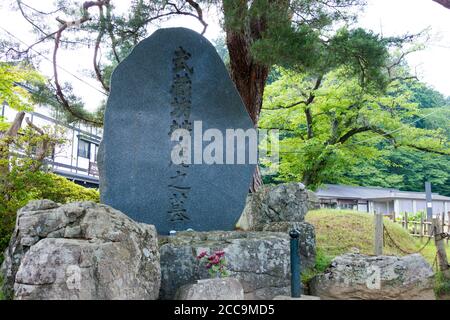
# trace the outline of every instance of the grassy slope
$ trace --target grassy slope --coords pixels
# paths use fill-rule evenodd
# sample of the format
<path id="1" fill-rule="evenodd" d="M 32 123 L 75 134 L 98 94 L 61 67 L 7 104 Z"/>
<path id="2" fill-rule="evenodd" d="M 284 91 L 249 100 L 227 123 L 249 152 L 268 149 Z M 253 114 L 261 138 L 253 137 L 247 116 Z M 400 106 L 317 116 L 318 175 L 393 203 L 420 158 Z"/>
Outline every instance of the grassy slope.
<path id="1" fill-rule="evenodd" d="M 311 270 L 302 275 L 305 283 L 313 276 L 317 273 L 324 271 L 334 257 L 345 253 L 358 251 L 363 254 L 373 255 L 373 240 L 374 234 L 373 217 L 365 213 L 360 213 L 353 211 L 324 209 L 311 211 L 306 215 L 306 220 L 315 226 L 316 231 L 317 251 L 317 258 L 315 270 Z M 388 231 L 395 241 L 404 250 L 411 252 L 415 252 L 423 247 L 426 242 L 425 239 L 421 241 L 411 236 L 399 225 L 385 219 L 384 223 Z M 435 289 L 436 293 L 440 296 L 450 293 L 450 283 L 442 279 L 441 275 L 437 273 Z M 436 255 L 436 248 L 432 239 L 421 253 L 432 266 Z M 387 255 L 398 255 L 402 256 L 406 254 L 395 247 L 390 240 L 385 237 L 385 245 L 383 251 Z M 450 259 L 450 244 L 447 247 L 447 254 Z"/>
<path id="2" fill-rule="evenodd" d="M 4 294 L 2 290 L 2 286 L 3 282 L 1 275 L 0 278 L 0 300 L 5 300 L 5 298 Z"/>
<path id="3" fill-rule="evenodd" d="M 344 253 L 358 250 L 363 254 L 373 254 L 373 241 L 374 234 L 373 217 L 369 214 L 352 211 L 323 209 L 311 211 L 306 215 L 306 220 L 315 226 L 316 230 L 317 246 L 322 253 L 330 257 L 334 257 Z M 385 219 L 384 223 L 389 233 L 400 247 L 409 252 L 414 252 L 421 248 L 424 243 L 412 237 L 399 225 Z M 385 237 L 384 255 L 405 255 L 405 253 L 395 247 L 389 239 Z M 436 253 L 433 241 L 421 252 L 431 265 L 432 264 Z M 450 250 L 447 248 L 449 255 L 450 257 Z"/>

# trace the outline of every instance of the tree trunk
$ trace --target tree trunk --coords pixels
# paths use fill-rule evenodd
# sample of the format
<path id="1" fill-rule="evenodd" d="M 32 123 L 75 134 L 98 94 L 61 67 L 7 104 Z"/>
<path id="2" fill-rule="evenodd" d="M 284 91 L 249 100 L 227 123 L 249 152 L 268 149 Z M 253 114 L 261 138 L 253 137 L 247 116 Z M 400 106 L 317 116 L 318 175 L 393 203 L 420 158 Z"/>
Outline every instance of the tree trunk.
<path id="1" fill-rule="evenodd" d="M 226 40 L 230 58 L 231 77 L 234 82 L 249 115 L 256 129 L 257 127 L 262 104 L 264 90 L 270 67 L 259 63 L 252 57 L 251 50 L 251 46 L 254 41 L 261 38 L 261 34 L 265 29 L 265 25 L 263 17 L 240 28 L 225 27 L 226 31 Z M 262 184 L 262 179 L 259 167 L 257 167 L 253 176 L 253 180 L 250 187 L 250 192 L 256 191 Z M 224 10 L 225 18 L 227 18 L 227 14 L 246 16 L 246 6 L 241 6 L 238 15 L 236 12 L 230 13 L 226 10 L 236 10 L 236 6 L 232 8 L 224 6 Z M 242 5 L 242 1 L 240 4 L 236 4 L 237 6 Z"/>
<path id="2" fill-rule="evenodd" d="M 262 101 L 265 85 L 268 75 L 269 67 L 258 63 L 251 57 L 250 48 L 252 39 L 243 32 L 228 31 L 227 34 L 227 42 L 230 58 L 231 76 L 240 94 L 246 108 L 255 126 L 257 126 L 262 105 Z"/>
<path id="3" fill-rule="evenodd" d="M 10 159 L 9 161 L 10 153 L 10 145 L 12 144 L 20 129 L 25 116 L 25 112 L 21 111 L 22 112 L 17 113 L 15 118 L 10 127 L 6 132 L 0 132 L 0 182 L 4 187 L 8 186 L 7 181 L 7 176 L 10 170 Z M 9 200 L 9 196 L 6 192 L 4 200 Z"/>
<path id="4" fill-rule="evenodd" d="M 450 9 L 450 0 L 432 0 L 434 1 L 449 9 Z"/>
<path id="5" fill-rule="evenodd" d="M 231 76 L 250 116 L 256 129 L 257 127 L 261 109 L 265 83 L 267 79 L 269 70 L 267 66 L 262 65 L 255 62 L 250 53 L 250 48 L 251 40 L 243 33 L 227 32 L 227 44 L 230 56 Z M 263 183 L 258 165 L 253 176 L 253 180 L 250 187 L 250 192 L 255 192 Z"/>
<path id="6" fill-rule="evenodd" d="M 15 118 L 10 127 L 6 132 L 2 133 L 0 131 L 0 177 L 2 177 L 2 180 L 9 171 L 9 166 L 10 146 L 14 139 L 17 135 L 22 125 L 23 120 L 25 116 L 25 112 L 21 111 L 16 114 Z"/>

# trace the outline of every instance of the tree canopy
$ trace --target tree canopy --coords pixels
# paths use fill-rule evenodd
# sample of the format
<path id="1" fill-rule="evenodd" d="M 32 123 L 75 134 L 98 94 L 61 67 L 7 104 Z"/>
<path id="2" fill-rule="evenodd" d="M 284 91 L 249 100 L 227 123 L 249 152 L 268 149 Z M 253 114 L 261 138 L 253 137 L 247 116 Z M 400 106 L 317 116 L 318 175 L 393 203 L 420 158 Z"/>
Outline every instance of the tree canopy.
<path id="1" fill-rule="evenodd" d="M 102 90 L 107 94 L 110 88 L 109 78 L 114 68 L 131 50 L 139 41 L 148 36 L 155 26 L 173 17 L 180 16 L 191 17 L 205 32 L 209 15 L 218 15 L 225 31 L 232 77 L 252 118 L 257 122 L 262 104 L 262 96 L 270 67 L 275 64 L 280 66 L 321 73 L 337 66 L 345 65 L 348 71 L 367 84 L 381 86 L 385 84 L 386 79 L 387 47 L 409 39 L 384 39 L 377 35 L 361 29 L 352 29 L 351 25 L 356 19 L 358 11 L 366 4 L 364 0 L 313 0 L 277 1 L 261 0 L 248 2 L 235 0 L 210 1 L 160 1 L 130 0 L 130 5 L 125 11 L 113 0 L 86 1 L 81 4 L 72 0 L 58 0 L 53 10 L 44 12 L 22 0 L 16 0 L 16 7 L 37 34 L 36 42 L 25 48 L 10 47 L 10 52 L 29 59 L 38 58 L 34 50 L 42 45 L 51 44 L 54 69 L 53 84 L 50 90 L 72 120 L 78 118 L 95 125 L 101 125 L 103 105 L 96 115 L 83 110 L 81 101 L 73 91 L 70 84 L 61 82 L 57 66 L 61 48 L 77 49 L 83 47 L 92 47 L 92 74 L 98 81 Z M 338 24 L 344 25 L 336 32 Z"/>
<path id="2" fill-rule="evenodd" d="M 281 160 L 278 179 L 283 181 L 290 180 L 302 181 L 313 188 L 324 182 L 363 183 L 364 179 L 356 179 L 358 174 L 367 169 L 367 177 L 375 167 L 368 168 L 367 163 L 390 160 L 391 166 L 401 155 L 411 155 L 410 159 L 424 157 L 421 153 L 426 152 L 448 158 L 450 154 L 450 149 L 446 132 L 438 126 L 429 125 L 421 127 L 415 124 L 433 114 L 433 109 L 423 109 L 414 89 L 424 85 L 413 79 L 399 79 L 391 82 L 385 92 L 367 90 L 356 77 L 349 77 L 345 68 L 338 68 L 320 77 L 279 68 L 280 77 L 266 88 L 263 110 L 260 124 L 261 128 L 278 128 L 282 131 L 280 148 Z M 394 183 L 396 177 L 386 173 L 385 177 Z M 437 93 L 429 89 L 431 93 L 426 101 Z M 394 154 L 390 153 L 385 150 L 401 150 Z M 359 173 L 352 176 L 351 170 Z M 375 182 L 373 171 L 371 182 Z M 387 180 L 383 185 L 390 184 Z"/>
<path id="3" fill-rule="evenodd" d="M 58 73 L 61 49 L 91 48 L 91 75 L 99 82 L 99 90 L 108 96 L 110 88 L 109 78 L 113 70 L 128 54 L 134 46 L 164 22 L 174 17 L 182 16 L 190 18 L 204 33 L 212 16 L 219 19 L 225 35 L 220 53 L 226 60 L 230 74 L 249 114 L 256 126 L 282 129 L 282 160 L 278 180 L 301 180 L 313 187 L 329 181 L 354 181 L 349 169 L 378 159 L 398 161 L 398 152 L 415 157 L 420 152 L 430 152 L 446 159 L 448 152 L 446 117 L 448 100 L 415 79 L 405 64 L 405 56 L 418 48 L 416 35 L 388 38 L 355 26 L 360 10 L 366 5 L 364 0 L 258 0 L 251 1 L 231 0 L 176 0 L 172 1 L 130 0 L 126 11 L 117 0 L 84 1 L 58 0 L 51 11 L 45 12 L 23 0 L 16 0 L 16 8 L 29 23 L 36 35 L 36 41 L 28 47 L 11 44 L 6 52 L 16 58 L 33 61 L 39 56 L 34 49 L 45 46 L 52 52 L 53 72 L 52 83 L 37 90 L 36 97 L 66 111 L 68 121 L 81 120 L 93 125 L 102 125 L 104 103 L 93 113 L 83 109 L 83 100 L 78 97 L 69 83 L 64 83 Z M 256 171 L 252 191 L 262 182 Z M 393 169 L 389 169 L 393 175 L 390 179 L 399 181 Z M 373 167 L 380 172 L 388 168 Z M 435 0 L 445 6 L 445 0 Z"/>
<path id="4" fill-rule="evenodd" d="M 30 93 L 23 85 L 38 85 L 43 83 L 44 77 L 30 66 L 23 63 L 14 65 L 9 63 L 0 62 L 0 101 L 8 104 L 12 108 L 19 111 L 28 110 L 32 109 L 32 96 Z"/>

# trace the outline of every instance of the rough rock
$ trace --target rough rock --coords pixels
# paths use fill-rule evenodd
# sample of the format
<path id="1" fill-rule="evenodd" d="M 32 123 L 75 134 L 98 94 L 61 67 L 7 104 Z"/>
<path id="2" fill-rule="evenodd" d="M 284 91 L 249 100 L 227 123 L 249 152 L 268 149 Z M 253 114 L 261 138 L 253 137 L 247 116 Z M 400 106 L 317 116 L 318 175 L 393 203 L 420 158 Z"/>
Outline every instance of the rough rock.
<path id="1" fill-rule="evenodd" d="M 218 231 L 216 232 L 181 232 L 176 235 L 161 239 L 160 245 L 161 263 L 161 286 L 160 299 L 173 299 L 177 289 L 185 285 L 193 283 L 200 279 L 210 278 L 205 267 L 200 264 L 195 257 L 203 251 L 210 253 L 220 250 L 224 251 L 230 276 L 238 279 L 243 286 L 246 299 L 271 299 L 276 296 L 290 294 L 290 256 L 289 237 L 287 233 L 273 232 L 262 232 Z M 314 255 L 300 257 L 303 268 L 314 266 Z"/>
<path id="2" fill-rule="evenodd" d="M 263 186 L 255 193 L 248 195 L 245 208 L 237 224 L 238 229 L 249 231 L 259 231 L 263 230 L 265 225 L 274 222 L 303 222 L 309 209 L 317 208 L 317 198 L 314 193 L 307 191 L 304 185 L 300 183 L 291 183 L 287 184 L 282 184 L 274 186 Z"/>
<path id="3" fill-rule="evenodd" d="M 431 267 L 420 254 L 415 254 L 402 257 L 390 256 L 368 256 L 357 254 L 346 254 L 337 257 L 333 260 L 331 265 L 324 273 L 313 278 L 310 284 L 311 294 L 318 296 L 322 299 L 332 299 L 395 300 L 434 300 L 435 296 L 433 291 L 434 279 L 433 271 Z"/>
<path id="4" fill-rule="evenodd" d="M 157 235 L 154 226 L 136 223 L 119 211 L 107 206 L 90 202 L 78 202 L 62 205 L 46 200 L 32 201 L 18 211 L 16 225 L 10 244 L 5 253 L 5 260 L 1 269 L 5 280 L 5 289 L 13 290 L 14 299 L 157 299 L 160 286 L 160 271 Z"/>
<path id="5" fill-rule="evenodd" d="M 307 202 L 308 210 L 313 210 L 320 209 L 320 201 L 318 197 L 315 192 L 311 191 L 312 190 L 307 190 L 308 198 Z"/>
<path id="6" fill-rule="evenodd" d="M 268 224 L 264 226 L 263 231 L 270 232 L 281 232 L 287 234 L 293 229 L 296 229 L 299 233 L 299 250 L 301 258 L 306 262 L 302 266 L 309 268 L 314 266 L 316 254 L 315 227 L 311 224 L 306 222 L 274 222 Z"/>
<path id="7" fill-rule="evenodd" d="M 183 286 L 177 291 L 175 299 L 178 300 L 244 300 L 244 291 L 241 283 L 236 278 L 227 278 L 203 279 L 196 282 L 198 283 Z"/>
<path id="8" fill-rule="evenodd" d="M 301 295 L 300 297 L 296 298 L 289 296 L 277 296 L 272 299 L 275 300 L 291 300 L 304 301 L 317 300 L 321 300 L 320 297 L 313 296 L 307 295 Z"/>

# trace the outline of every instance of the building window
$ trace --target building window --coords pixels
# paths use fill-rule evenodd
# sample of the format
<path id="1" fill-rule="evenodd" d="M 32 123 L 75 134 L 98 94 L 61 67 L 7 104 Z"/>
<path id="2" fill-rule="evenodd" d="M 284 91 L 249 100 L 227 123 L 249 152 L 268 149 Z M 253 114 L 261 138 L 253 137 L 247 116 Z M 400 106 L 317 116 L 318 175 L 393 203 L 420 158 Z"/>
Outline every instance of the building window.
<path id="1" fill-rule="evenodd" d="M 79 139 L 78 142 L 78 157 L 82 157 L 85 158 L 90 159 L 90 143 L 84 140 Z"/>

